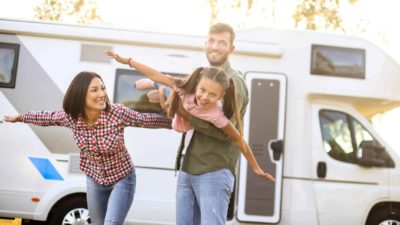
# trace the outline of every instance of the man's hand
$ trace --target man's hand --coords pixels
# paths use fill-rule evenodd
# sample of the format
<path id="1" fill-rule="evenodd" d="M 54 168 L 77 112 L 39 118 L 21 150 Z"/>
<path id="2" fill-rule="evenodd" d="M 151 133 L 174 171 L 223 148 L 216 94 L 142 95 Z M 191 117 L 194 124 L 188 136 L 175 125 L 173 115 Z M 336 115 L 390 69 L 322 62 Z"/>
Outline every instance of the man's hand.
<path id="1" fill-rule="evenodd" d="M 176 112 L 183 118 L 188 121 L 189 121 L 189 117 L 191 116 L 183 107 L 182 103 L 180 104 L 179 105 L 179 106 Z"/>

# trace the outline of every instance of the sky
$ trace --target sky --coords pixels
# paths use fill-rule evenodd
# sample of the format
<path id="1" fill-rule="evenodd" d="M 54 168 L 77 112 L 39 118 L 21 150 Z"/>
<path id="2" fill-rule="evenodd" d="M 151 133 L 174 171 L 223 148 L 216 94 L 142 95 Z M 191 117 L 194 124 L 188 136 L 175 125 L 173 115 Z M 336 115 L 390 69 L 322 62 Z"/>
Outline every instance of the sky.
<path id="1" fill-rule="evenodd" d="M 139 30 L 192 35 L 205 35 L 208 31 L 210 12 L 207 5 L 207 0 L 98 0 L 98 13 L 101 17 L 104 24 L 111 26 Z M 400 30 L 397 24 L 400 19 L 400 0 L 360 0 L 354 5 L 348 4 L 346 0 L 341 0 L 341 9 L 344 27 L 355 27 L 360 26 L 365 28 L 364 32 L 360 32 L 356 29 L 348 31 L 353 35 L 360 36 L 374 43 L 382 48 L 400 64 Z M 219 17 L 221 21 L 234 25 L 238 24 L 243 21 L 242 28 L 258 27 L 262 26 L 291 29 L 295 26 L 291 17 L 299 0 L 275 0 L 276 17 L 266 16 L 259 10 L 261 6 L 256 6 L 251 17 L 244 17 L 245 10 L 239 10 L 233 13 L 229 10 L 225 10 L 232 0 L 218 0 L 220 8 Z M 35 18 L 33 8 L 43 2 L 43 0 L 0 0 L 0 18 L 29 19 Z M 378 120 L 378 127 L 389 139 L 397 140 L 397 133 L 387 128 L 400 123 L 400 108 Z M 400 142 L 395 142 L 395 147 L 400 151 Z M 271 0 L 260 0 L 271 4 Z M 267 13 L 271 5 L 267 5 Z M 254 1 L 256 5 L 260 1 Z"/>
<path id="2" fill-rule="evenodd" d="M 102 18 L 104 24 L 119 27 L 141 30 L 183 34 L 200 35 L 206 34 L 209 23 L 209 17 L 210 13 L 207 4 L 207 0 L 97 0 L 98 4 L 98 12 Z M 400 30 L 395 22 L 400 21 L 400 14 L 398 10 L 400 7 L 400 1 L 396 0 L 359 0 L 355 5 L 351 5 L 345 0 L 341 0 L 341 10 L 344 23 L 346 27 L 357 27 L 357 25 L 361 25 L 367 29 L 361 34 L 357 32 L 350 33 L 369 40 L 384 49 L 400 63 Z M 219 16 L 221 21 L 226 22 L 234 26 L 241 22 L 238 20 L 245 21 L 243 27 L 257 27 L 264 26 L 282 28 L 293 28 L 293 21 L 291 17 L 299 0 L 275 0 L 276 18 L 266 16 L 259 10 L 252 10 L 252 17 L 244 17 L 245 10 L 240 10 L 233 13 L 231 10 L 225 10 L 233 0 L 219 0 Z M 0 17 L 8 18 L 27 19 L 32 19 L 34 16 L 33 8 L 45 0 L 0 0 Z M 260 1 L 267 3 L 267 15 L 272 5 L 271 0 L 254 1 L 256 5 Z M 253 8 L 261 8 L 261 6 L 257 6 Z"/>

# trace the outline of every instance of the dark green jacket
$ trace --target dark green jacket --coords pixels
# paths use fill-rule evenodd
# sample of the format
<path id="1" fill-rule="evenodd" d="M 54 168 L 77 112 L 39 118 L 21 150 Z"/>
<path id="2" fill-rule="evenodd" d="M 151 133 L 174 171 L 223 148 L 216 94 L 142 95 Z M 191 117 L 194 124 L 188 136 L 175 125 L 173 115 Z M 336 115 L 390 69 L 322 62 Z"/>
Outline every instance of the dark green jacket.
<path id="1" fill-rule="evenodd" d="M 214 171 L 225 168 L 229 168 L 235 175 L 236 171 L 236 167 L 240 154 L 240 149 L 228 136 L 224 134 L 222 130 L 209 123 L 197 118 L 191 115 L 189 121 L 195 130 L 186 152 L 182 167 L 182 170 L 190 174 L 200 174 Z M 248 91 L 243 76 L 238 71 L 231 69 L 229 62 L 226 62 L 222 67 L 229 76 L 234 80 L 236 88 L 236 96 L 242 120 L 244 116 L 248 102 Z M 176 171 L 180 166 L 180 161 L 185 135 L 183 133 L 176 160 Z M 236 127 L 236 120 L 233 115 L 230 120 Z"/>

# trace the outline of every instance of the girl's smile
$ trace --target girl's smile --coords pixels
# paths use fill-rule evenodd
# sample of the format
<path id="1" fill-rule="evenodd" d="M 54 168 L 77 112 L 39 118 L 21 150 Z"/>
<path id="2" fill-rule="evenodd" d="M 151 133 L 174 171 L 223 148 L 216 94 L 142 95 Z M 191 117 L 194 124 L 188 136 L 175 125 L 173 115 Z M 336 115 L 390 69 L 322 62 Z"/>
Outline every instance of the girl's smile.
<path id="1" fill-rule="evenodd" d="M 218 100 L 221 100 L 224 95 L 224 91 L 222 86 L 217 82 L 209 79 L 209 78 L 205 77 L 201 78 L 197 86 L 195 95 L 196 97 L 196 102 L 198 106 L 204 109 L 212 108 L 216 105 Z"/>

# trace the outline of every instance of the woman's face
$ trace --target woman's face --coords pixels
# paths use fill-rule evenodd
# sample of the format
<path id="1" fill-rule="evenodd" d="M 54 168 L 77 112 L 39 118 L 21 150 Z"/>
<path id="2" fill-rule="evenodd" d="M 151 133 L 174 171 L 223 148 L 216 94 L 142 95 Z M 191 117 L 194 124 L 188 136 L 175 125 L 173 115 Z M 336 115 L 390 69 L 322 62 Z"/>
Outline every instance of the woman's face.
<path id="1" fill-rule="evenodd" d="M 197 85 L 195 96 L 197 105 L 202 108 L 204 109 L 208 109 L 214 107 L 218 100 L 222 99 L 224 92 L 223 87 L 217 82 L 209 79 L 205 77 L 202 77 Z"/>
<path id="2" fill-rule="evenodd" d="M 103 111 L 106 107 L 106 105 L 107 95 L 105 87 L 103 83 L 99 78 L 95 77 L 91 81 L 88 88 L 86 96 L 85 105 L 85 109 L 88 110 Z"/>

